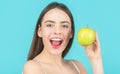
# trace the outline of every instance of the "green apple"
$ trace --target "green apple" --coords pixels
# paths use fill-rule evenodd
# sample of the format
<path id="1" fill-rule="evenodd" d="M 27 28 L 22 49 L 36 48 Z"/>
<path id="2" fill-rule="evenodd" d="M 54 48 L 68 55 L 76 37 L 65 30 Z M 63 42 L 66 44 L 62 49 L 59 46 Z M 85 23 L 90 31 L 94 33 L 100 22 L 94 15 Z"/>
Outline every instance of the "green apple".
<path id="1" fill-rule="evenodd" d="M 79 29 L 78 34 L 78 41 L 82 46 L 91 45 L 95 40 L 95 32 L 92 28 L 86 27 Z"/>

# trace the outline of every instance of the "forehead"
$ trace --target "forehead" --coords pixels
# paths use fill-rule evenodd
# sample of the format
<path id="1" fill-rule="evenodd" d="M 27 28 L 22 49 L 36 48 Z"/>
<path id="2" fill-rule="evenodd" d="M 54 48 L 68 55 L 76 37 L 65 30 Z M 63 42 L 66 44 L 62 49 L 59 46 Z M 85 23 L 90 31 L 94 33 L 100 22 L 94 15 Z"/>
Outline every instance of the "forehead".
<path id="1" fill-rule="evenodd" d="M 63 10 L 56 8 L 50 10 L 44 15 L 43 20 L 44 21 L 48 20 L 61 21 L 65 21 L 72 22 L 70 20 L 70 16 L 69 18 L 68 14 L 66 14 Z"/>

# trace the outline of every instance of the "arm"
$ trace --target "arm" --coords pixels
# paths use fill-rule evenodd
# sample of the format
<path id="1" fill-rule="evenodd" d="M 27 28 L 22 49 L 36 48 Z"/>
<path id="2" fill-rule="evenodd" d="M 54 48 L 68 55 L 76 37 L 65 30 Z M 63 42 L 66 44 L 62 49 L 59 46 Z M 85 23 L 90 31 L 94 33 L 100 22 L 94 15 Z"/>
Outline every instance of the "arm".
<path id="1" fill-rule="evenodd" d="M 85 49 L 87 55 L 91 62 L 93 71 L 93 74 L 104 74 L 102 60 L 101 53 L 100 49 L 101 51 L 100 45 L 97 34 L 96 32 L 96 38 L 93 44 L 88 46 L 83 46 Z"/>
<path id="2" fill-rule="evenodd" d="M 91 62 L 93 70 L 93 74 L 104 74 L 102 61 L 102 58 L 98 58 L 100 59 L 91 60 Z"/>

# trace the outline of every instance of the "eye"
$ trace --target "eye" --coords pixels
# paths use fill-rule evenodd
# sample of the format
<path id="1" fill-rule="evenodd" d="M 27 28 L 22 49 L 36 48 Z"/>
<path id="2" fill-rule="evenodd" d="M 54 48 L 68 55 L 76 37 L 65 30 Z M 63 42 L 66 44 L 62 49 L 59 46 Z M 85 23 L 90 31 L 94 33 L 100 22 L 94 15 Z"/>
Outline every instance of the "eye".
<path id="1" fill-rule="evenodd" d="M 64 28 L 68 28 L 69 27 L 68 24 L 63 24 L 62 27 Z"/>
<path id="2" fill-rule="evenodd" d="M 52 24 L 47 24 L 46 26 L 48 27 L 52 27 L 54 25 Z"/>

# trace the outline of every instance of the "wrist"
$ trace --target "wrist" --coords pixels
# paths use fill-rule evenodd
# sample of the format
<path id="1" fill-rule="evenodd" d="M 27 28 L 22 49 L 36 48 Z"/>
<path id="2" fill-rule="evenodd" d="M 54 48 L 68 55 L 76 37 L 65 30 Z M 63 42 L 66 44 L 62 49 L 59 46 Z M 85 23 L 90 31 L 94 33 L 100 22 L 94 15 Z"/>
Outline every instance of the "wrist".
<path id="1" fill-rule="evenodd" d="M 90 60 L 92 65 L 102 64 L 102 58 L 98 58 Z"/>
<path id="2" fill-rule="evenodd" d="M 91 63 L 97 63 L 102 62 L 102 57 L 100 56 L 96 56 L 98 57 L 92 58 L 90 59 Z"/>
<path id="3" fill-rule="evenodd" d="M 91 52 L 92 53 L 88 54 L 88 57 L 90 61 L 93 61 L 98 60 L 102 58 L 101 55 L 101 53 L 97 53 Z"/>

